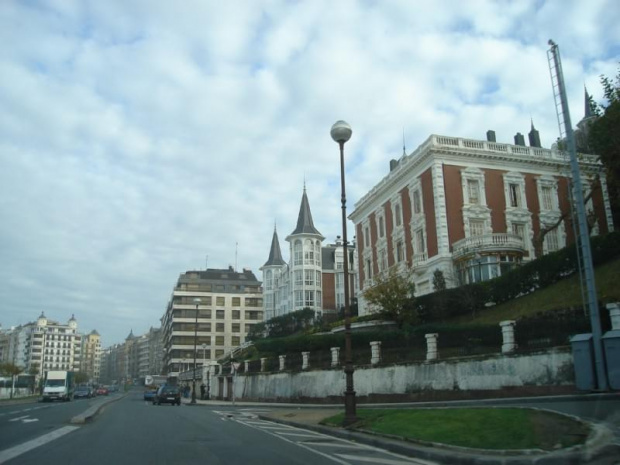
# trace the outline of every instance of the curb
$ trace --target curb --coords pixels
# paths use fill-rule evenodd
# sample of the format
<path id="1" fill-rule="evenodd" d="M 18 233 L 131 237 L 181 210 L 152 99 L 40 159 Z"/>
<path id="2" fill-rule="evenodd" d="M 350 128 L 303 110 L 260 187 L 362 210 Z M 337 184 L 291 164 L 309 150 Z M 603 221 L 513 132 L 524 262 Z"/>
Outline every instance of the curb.
<path id="1" fill-rule="evenodd" d="M 70 424 L 84 424 L 93 420 L 93 419 L 105 406 L 109 404 L 120 400 L 126 397 L 129 393 L 125 393 L 119 397 L 109 398 L 104 399 L 99 403 L 94 405 L 89 408 L 84 412 L 71 418 Z"/>
<path id="2" fill-rule="evenodd" d="M 449 447 L 420 445 L 383 436 L 375 433 L 371 434 L 354 430 L 341 429 L 333 427 L 300 423 L 259 414 L 260 419 L 309 430 L 379 448 L 405 456 L 444 463 L 464 465 L 583 465 L 594 459 L 613 458 L 620 456 L 620 445 L 610 443 L 614 436 L 609 428 L 600 424 L 591 424 L 593 433 L 583 446 L 578 446 L 562 451 L 556 451 L 545 453 L 534 452 L 511 455 L 498 455 L 502 452 L 491 452 L 462 448 L 455 450 Z"/>

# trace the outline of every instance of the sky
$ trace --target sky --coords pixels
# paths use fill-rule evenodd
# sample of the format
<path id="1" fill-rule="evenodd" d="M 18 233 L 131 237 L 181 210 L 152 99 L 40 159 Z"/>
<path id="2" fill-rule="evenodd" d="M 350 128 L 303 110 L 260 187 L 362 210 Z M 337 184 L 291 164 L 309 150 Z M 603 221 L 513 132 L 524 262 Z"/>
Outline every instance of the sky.
<path id="1" fill-rule="evenodd" d="M 389 172 L 389 161 L 414 150 L 433 134 L 484 140 L 488 129 L 496 130 L 498 142 L 511 143 L 517 131 L 527 136 L 532 121 L 541 134 L 542 145 L 549 148 L 559 135 L 547 59 L 548 39 L 559 44 L 573 123 L 584 117 L 584 84 L 597 102 L 603 98 L 599 75 L 616 76 L 620 60 L 620 4 L 615 0 L 549 0 L 487 1 L 483 0 L 383 1 L 182 0 L 0 1 L 0 261 L 0 323 L 3 329 L 33 321 L 43 312 L 50 319 L 66 323 L 74 313 L 80 332 L 99 331 L 104 347 L 123 341 L 131 330 L 137 336 L 159 325 L 178 277 L 183 271 L 211 268 L 249 268 L 261 279 L 259 268 L 267 261 L 275 224 L 285 260 L 290 257 L 285 237 L 294 230 L 305 184 L 315 225 L 330 244 L 342 233 L 339 148 L 329 135 L 332 124 L 341 118 L 351 125 L 354 134 L 345 147 L 347 209 L 350 214 L 356 202 Z"/>

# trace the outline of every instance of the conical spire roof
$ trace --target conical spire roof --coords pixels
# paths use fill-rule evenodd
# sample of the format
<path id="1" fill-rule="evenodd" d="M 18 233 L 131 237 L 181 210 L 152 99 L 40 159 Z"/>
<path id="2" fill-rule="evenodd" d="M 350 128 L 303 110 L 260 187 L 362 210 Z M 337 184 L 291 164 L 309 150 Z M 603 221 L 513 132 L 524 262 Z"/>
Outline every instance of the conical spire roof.
<path id="1" fill-rule="evenodd" d="M 314 234 L 322 237 L 321 233 L 316 229 L 313 223 L 311 212 L 306 192 L 305 185 L 304 188 L 301 204 L 297 222 L 297 225 L 295 229 L 290 235 L 303 234 Z"/>
<path id="2" fill-rule="evenodd" d="M 590 104 L 591 98 L 588 92 L 584 85 L 584 97 L 585 101 L 584 116 L 585 114 L 584 119 L 586 119 L 594 116 L 592 112 L 592 109 Z"/>
<path id="3" fill-rule="evenodd" d="M 276 229 L 274 227 L 274 230 L 270 252 L 268 260 L 263 266 L 278 266 L 286 264 L 282 257 L 280 246 Z"/>

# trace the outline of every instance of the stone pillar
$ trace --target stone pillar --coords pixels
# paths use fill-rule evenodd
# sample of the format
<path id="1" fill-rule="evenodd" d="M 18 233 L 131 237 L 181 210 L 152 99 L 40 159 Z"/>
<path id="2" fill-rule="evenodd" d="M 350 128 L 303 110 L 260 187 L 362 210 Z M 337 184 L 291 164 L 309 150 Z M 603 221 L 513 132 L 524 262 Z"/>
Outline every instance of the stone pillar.
<path id="1" fill-rule="evenodd" d="M 425 335 L 427 346 L 427 351 L 426 360 L 429 361 L 438 359 L 438 351 L 437 347 L 438 333 L 430 333 Z"/>
<path id="2" fill-rule="evenodd" d="M 338 347 L 332 347 L 331 349 L 330 347 L 332 359 L 331 362 L 331 366 L 334 367 L 339 365 L 339 356 L 340 348 Z"/>
<path id="3" fill-rule="evenodd" d="M 285 365 L 286 355 L 280 355 L 279 358 L 279 370 L 281 371 L 285 370 Z"/>
<path id="4" fill-rule="evenodd" d="M 310 352 L 306 351 L 307 352 L 302 352 L 302 370 L 305 370 L 309 368 L 309 358 Z"/>
<path id="5" fill-rule="evenodd" d="M 244 363 L 244 371 L 245 373 L 249 373 L 250 369 L 250 362 L 249 360 L 245 360 Z"/>
<path id="6" fill-rule="evenodd" d="M 261 365 L 260 371 L 262 372 L 266 371 L 266 362 L 267 358 L 260 358 Z"/>
<path id="7" fill-rule="evenodd" d="M 611 330 L 620 330 L 620 303 L 616 302 L 614 303 L 610 303 L 605 306 L 609 312 L 611 321 Z"/>
<path id="8" fill-rule="evenodd" d="M 381 341 L 372 341 L 371 343 L 370 341 L 371 351 L 371 365 L 375 365 L 379 363 L 381 360 Z"/>
<path id="9" fill-rule="evenodd" d="M 500 322 L 500 326 L 502 329 L 503 342 L 502 347 L 502 353 L 511 353 L 515 351 L 517 347 L 515 340 L 514 328 L 517 323 L 513 320 L 508 320 Z"/>

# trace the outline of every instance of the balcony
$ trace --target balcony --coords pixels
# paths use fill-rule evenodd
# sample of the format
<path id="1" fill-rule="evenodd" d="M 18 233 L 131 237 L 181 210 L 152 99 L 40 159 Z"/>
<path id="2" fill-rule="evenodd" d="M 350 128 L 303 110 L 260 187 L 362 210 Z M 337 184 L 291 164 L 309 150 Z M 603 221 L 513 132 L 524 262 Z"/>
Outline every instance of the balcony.
<path id="1" fill-rule="evenodd" d="M 510 252 L 524 254 L 526 251 L 521 237 L 512 233 L 494 233 L 483 235 L 473 236 L 465 238 L 456 242 L 452 245 L 453 253 L 453 259 L 456 260 L 478 253 L 487 253 Z"/>

